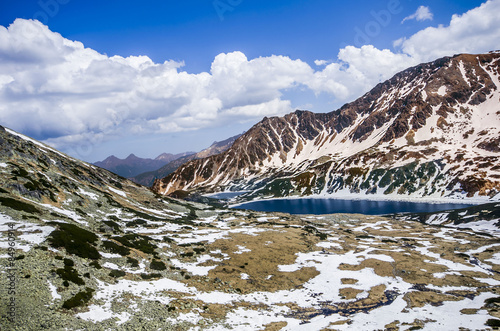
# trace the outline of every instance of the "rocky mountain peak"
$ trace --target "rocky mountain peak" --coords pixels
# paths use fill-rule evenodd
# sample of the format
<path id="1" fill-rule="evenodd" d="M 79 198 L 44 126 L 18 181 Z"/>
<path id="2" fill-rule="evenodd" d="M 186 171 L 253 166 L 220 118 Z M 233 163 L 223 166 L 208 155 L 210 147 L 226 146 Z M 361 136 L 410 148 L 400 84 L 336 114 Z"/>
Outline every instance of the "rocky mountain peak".
<path id="1" fill-rule="evenodd" d="M 314 113 L 301 109 L 281 117 L 266 117 L 243 135 L 224 153 L 186 164 L 164 179 L 155 181 L 154 190 L 159 193 L 167 194 L 180 190 L 209 192 L 223 190 L 255 190 L 259 196 L 277 196 L 323 194 L 331 195 L 343 191 L 377 194 L 400 194 L 416 196 L 463 196 L 485 195 L 493 197 L 500 191 L 500 174 L 498 164 L 500 113 L 500 54 L 496 52 L 478 55 L 461 54 L 412 67 L 379 84 L 360 98 L 329 113 Z M 409 167 L 419 175 L 408 173 Z M 310 178 L 306 182 L 300 178 Z"/>

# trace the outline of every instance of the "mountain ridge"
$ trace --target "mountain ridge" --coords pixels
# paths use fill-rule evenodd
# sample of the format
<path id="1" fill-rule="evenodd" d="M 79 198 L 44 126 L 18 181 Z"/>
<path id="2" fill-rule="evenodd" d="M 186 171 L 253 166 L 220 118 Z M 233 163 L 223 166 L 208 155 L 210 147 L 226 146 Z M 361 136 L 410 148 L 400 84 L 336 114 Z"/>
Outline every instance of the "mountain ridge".
<path id="1" fill-rule="evenodd" d="M 157 193 L 168 194 L 181 190 L 203 193 L 225 191 L 251 190 L 241 198 L 252 199 L 274 197 L 341 194 L 345 192 L 366 194 L 445 197 L 462 199 L 481 196 L 498 199 L 500 190 L 500 170 L 498 164 L 500 113 L 499 52 L 492 52 L 485 54 L 461 54 L 408 68 L 376 86 L 360 98 L 332 112 L 319 114 L 300 110 L 282 117 L 264 118 L 236 141 L 229 150 L 219 155 L 187 163 L 165 178 L 156 180 L 152 189 Z"/>
<path id="2" fill-rule="evenodd" d="M 195 152 L 185 152 L 183 153 L 174 154 L 168 153 L 163 153 L 153 159 L 149 158 L 141 158 L 132 153 L 125 158 L 121 159 L 113 155 L 108 157 L 102 161 L 94 162 L 93 164 L 127 178 L 136 176 L 144 172 L 157 170 L 166 164 L 182 157 L 193 154 Z"/>
<path id="3" fill-rule="evenodd" d="M 219 142 L 217 141 L 213 142 L 209 147 L 197 153 L 195 153 L 179 158 L 168 163 L 160 168 L 156 170 L 142 173 L 130 178 L 131 180 L 144 186 L 151 187 L 154 183 L 157 178 L 162 178 L 168 175 L 176 170 L 181 165 L 192 160 L 203 158 L 218 154 L 223 152 L 231 147 L 234 142 L 240 135 L 234 136 Z"/>

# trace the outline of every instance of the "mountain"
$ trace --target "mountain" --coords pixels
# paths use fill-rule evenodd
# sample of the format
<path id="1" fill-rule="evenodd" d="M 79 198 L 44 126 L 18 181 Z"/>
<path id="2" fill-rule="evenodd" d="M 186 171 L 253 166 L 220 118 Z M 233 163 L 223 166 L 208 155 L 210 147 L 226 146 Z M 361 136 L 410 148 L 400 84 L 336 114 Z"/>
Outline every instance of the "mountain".
<path id="1" fill-rule="evenodd" d="M 146 158 L 140 158 L 131 153 L 126 159 L 119 159 L 113 155 L 102 161 L 95 162 L 94 165 L 98 166 L 105 169 L 113 172 L 123 177 L 132 177 L 148 171 L 154 171 L 175 160 L 195 153 L 193 152 L 188 152 L 184 153 L 178 154 L 163 153 L 154 159 Z"/>
<path id="2" fill-rule="evenodd" d="M 228 209 L 156 195 L 149 189 L 106 170 L 70 157 L 48 146 L 0 125 L 0 281 L 4 286 L 0 301 L 0 330 L 7 330 L 314 330 L 368 330 L 427 329 L 435 330 L 484 329 L 498 325 L 498 287 L 500 283 L 499 204 L 482 205 L 458 211 L 429 215 L 396 215 L 391 218 L 359 215 L 295 215 Z"/>
<path id="3" fill-rule="evenodd" d="M 236 139 L 242 135 L 237 135 L 220 142 L 215 142 L 209 147 L 197 153 L 192 154 L 179 158 L 168 163 L 162 167 L 157 170 L 153 171 L 146 172 L 130 178 L 133 181 L 142 185 L 146 186 L 151 187 L 156 179 L 163 178 L 173 172 L 179 167 L 183 164 L 189 161 L 203 158 L 218 154 L 223 152 L 230 148 Z"/>
<path id="4" fill-rule="evenodd" d="M 500 51 L 477 55 L 464 54 L 444 58 L 410 68 L 381 83 L 357 100 L 329 113 L 319 114 L 306 111 L 297 111 L 282 117 L 265 118 L 236 140 L 232 147 L 224 153 L 187 163 L 168 176 L 154 183 L 153 191 L 166 195 L 181 190 L 192 192 L 251 191 L 239 197 L 243 200 L 276 197 L 320 195 L 336 197 L 365 194 L 388 197 L 469 198 L 500 199 L 500 85 L 499 81 Z"/>

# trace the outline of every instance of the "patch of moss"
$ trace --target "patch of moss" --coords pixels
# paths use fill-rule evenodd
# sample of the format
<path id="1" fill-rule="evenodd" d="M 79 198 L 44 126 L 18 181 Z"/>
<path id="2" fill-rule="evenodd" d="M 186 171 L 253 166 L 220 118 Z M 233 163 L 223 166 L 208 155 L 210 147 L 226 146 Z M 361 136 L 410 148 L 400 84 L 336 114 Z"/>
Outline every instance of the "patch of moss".
<path id="1" fill-rule="evenodd" d="M 134 233 L 130 233 L 122 236 L 116 236 L 111 238 L 115 240 L 128 247 L 139 250 L 147 254 L 157 255 L 155 251 L 156 246 L 150 242 L 152 238 L 145 236 L 139 235 Z"/>
<path id="2" fill-rule="evenodd" d="M 50 222 L 49 225 L 55 225 L 59 228 L 50 233 L 48 240 L 51 246 L 55 248 L 65 248 L 67 252 L 83 258 L 87 258 L 95 260 L 99 259 L 101 256 L 94 246 L 93 246 L 97 240 L 97 236 L 91 232 L 83 229 L 73 224 Z"/>
<path id="3" fill-rule="evenodd" d="M 495 297 L 497 298 L 489 298 L 485 300 L 485 304 L 488 305 L 496 303 L 500 303 L 500 297 Z"/>
<path id="4" fill-rule="evenodd" d="M 14 199 L 10 198 L 0 197 L 0 203 L 4 206 L 18 211 L 22 211 L 33 214 L 39 214 L 41 213 L 39 209 L 28 203 Z"/>
<path id="5" fill-rule="evenodd" d="M 135 220 L 128 222 L 125 224 L 129 227 L 134 227 L 147 224 L 147 221 L 146 221 L 142 219 L 135 219 Z"/>
<path id="6" fill-rule="evenodd" d="M 96 269 L 102 269 L 102 267 L 99 263 L 98 261 L 93 261 L 89 263 L 89 265 L 94 267 Z"/>
<path id="7" fill-rule="evenodd" d="M 69 299 L 64 302 L 62 307 L 66 309 L 73 309 L 71 308 L 82 306 L 88 303 L 91 299 L 93 295 L 94 290 L 90 288 L 86 288 L 86 290 L 84 291 L 79 292 L 73 297 Z"/>
<path id="8" fill-rule="evenodd" d="M 79 208 L 75 208 L 75 211 L 81 215 L 84 216 L 88 215 L 87 214 L 86 212 Z"/>
<path id="9" fill-rule="evenodd" d="M 116 221 L 116 222 L 121 221 L 120 218 L 116 217 L 118 216 L 112 215 L 108 215 L 110 216 L 106 216 L 111 220 Z"/>
<path id="10" fill-rule="evenodd" d="M 173 243 L 176 241 L 174 240 L 173 239 L 166 236 L 164 236 L 162 240 L 163 241 L 169 243 Z"/>
<path id="11" fill-rule="evenodd" d="M 140 275 L 142 279 L 147 280 L 155 278 L 160 278 L 163 276 L 160 274 L 155 273 L 149 274 L 145 274 L 143 273 Z"/>
<path id="12" fill-rule="evenodd" d="M 193 248 L 193 250 L 196 254 L 200 254 L 206 251 L 206 249 L 202 247 L 198 248 Z"/>
<path id="13" fill-rule="evenodd" d="M 159 270 L 159 271 L 167 269 L 163 261 L 153 260 L 150 264 L 150 268 L 153 270 Z"/>
<path id="14" fill-rule="evenodd" d="M 120 270 L 113 269 L 109 274 L 111 277 L 117 278 L 125 276 L 127 274 L 124 271 Z"/>
<path id="15" fill-rule="evenodd" d="M 64 258 L 63 262 L 65 266 L 73 267 L 74 265 L 74 261 L 70 259 L 66 258 Z"/>
<path id="16" fill-rule="evenodd" d="M 139 266 L 138 260 L 130 257 L 127 257 L 127 263 L 131 265 L 133 268 L 134 266 L 134 268 Z"/>
<path id="17" fill-rule="evenodd" d="M 85 284 L 84 280 L 80 277 L 77 271 L 71 266 L 65 265 L 65 267 L 63 268 L 57 269 L 56 272 L 64 281 L 70 281 L 78 285 L 83 285 Z"/>
<path id="18" fill-rule="evenodd" d="M 326 233 L 323 233 L 321 232 L 316 228 L 312 226 L 308 225 L 307 225 L 302 229 L 308 233 L 313 234 L 320 238 L 320 240 L 326 240 L 328 236 Z"/>
<path id="19" fill-rule="evenodd" d="M 19 176 L 27 179 L 31 178 L 29 176 L 29 173 L 24 169 L 18 167 L 18 168 L 14 170 L 11 173 L 15 176 Z"/>
<path id="20" fill-rule="evenodd" d="M 111 184 L 117 188 L 119 189 L 123 189 L 123 187 L 121 183 L 116 181 L 112 181 Z"/>
<path id="21" fill-rule="evenodd" d="M 374 238 L 373 236 L 369 235 L 360 235 L 356 236 L 356 238 L 361 239 L 367 239 Z"/>
<path id="22" fill-rule="evenodd" d="M 488 319 L 485 325 L 492 327 L 500 327 L 500 319 Z"/>
<path id="23" fill-rule="evenodd" d="M 123 256 L 127 256 L 130 252 L 130 249 L 121 245 L 116 244 L 115 242 L 109 241 L 103 241 L 103 243 L 102 245 L 105 250 L 111 253 L 119 254 Z"/>

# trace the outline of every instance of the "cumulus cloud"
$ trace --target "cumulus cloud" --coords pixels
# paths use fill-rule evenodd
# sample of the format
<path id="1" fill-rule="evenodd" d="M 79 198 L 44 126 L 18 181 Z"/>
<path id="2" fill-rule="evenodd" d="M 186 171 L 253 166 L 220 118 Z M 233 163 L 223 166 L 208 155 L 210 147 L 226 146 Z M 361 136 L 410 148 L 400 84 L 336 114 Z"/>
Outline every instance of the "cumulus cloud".
<path id="1" fill-rule="evenodd" d="M 404 23 L 405 21 L 412 20 L 422 21 L 429 20 L 433 20 L 433 15 L 428 6 L 420 6 L 415 13 L 411 15 L 404 18 L 401 23 Z"/>
<path id="2" fill-rule="evenodd" d="M 380 82 L 409 66 L 462 52 L 479 53 L 496 49 L 500 43 L 500 0 L 490 0 L 462 15 L 454 15 L 449 24 L 425 29 L 408 38 L 394 42 L 397 51 L 385 49 L 381 50 L 371 45 L 359 47 L 348 46 L 340 50 L 335 61 L 315 60 L 316 70 L 304 61 L 276 55 L 249 59 L 241 52 L 222 53 L 215 57 L 209 71 L 194 74 L 183 71 L 184 62 L 168 61 L 156 63 L 146 56 L 110 57 L 85 47 L 82 43 L 66 39 L 38 21 L 18 19 L 7 28 L 0 26 L 0 124 L 44 140 L 54 146 L 65 150 L 79 148 L 132 134 L 168 133 L 195 130 L 239 122 L 256 122 L 265 116 L 281 115 L 293 111 L 295 106 L 283 95 L 295 89 L 311 91 L 316 94 L 324 93 L 337 103 L 352 101 Z"/>
<path id="3" fill-rule="evenodd" d="M 437 27 L 430 27 L 420 31 L 409 38 L 396 41 L 395 45 L 400 47 L 402 52 L 411 56 L 420 62 L 429 61 L 440 57 L 453 55 L 459 53 L 480 53 L 498 49 L 500 44 L 500 17 L 498 14 L 500 11 L 500 0 L 489 0 L 480 6 L 469 11 L 461 15 L 453 15 L 449 25 L 440 25 Z"/>

